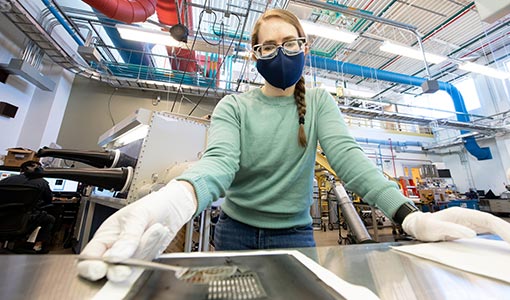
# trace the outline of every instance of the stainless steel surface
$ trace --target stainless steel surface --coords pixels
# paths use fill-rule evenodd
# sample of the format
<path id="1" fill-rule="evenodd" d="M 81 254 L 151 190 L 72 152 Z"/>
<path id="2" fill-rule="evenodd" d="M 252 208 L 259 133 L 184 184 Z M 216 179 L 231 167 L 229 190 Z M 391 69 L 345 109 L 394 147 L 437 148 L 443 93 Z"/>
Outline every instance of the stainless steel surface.
<path id="1" fill-rule="evenodd" d="M 79 260 L 92 260 L 101 261 L 111 265 L 121 265 L 151 270 L 168 271 L 174 272 L 177 279 L 186 281 L 191 283 L 202 284 L 225 279 L 233 275 L 238 269 L 236 265 L 228 266 L 223 265 L 215 266 L 185 267 L 181 266 L 161 263 L 154 261 L 148 261 L 140 259 L 130 258 L 118 261 L 101 257 L 80 255 L 76 258 Z"/>
<path id="2" fill-rule="evenodd" d="M 93 283 L 78 277 L 75 265 L 76 257 L 73 255 L 2 255 L 0 258 L 0 283 L 0 299 L 8 300 L 13 299 L 37 299 L 41 300 L 70 299 L 90 299 L 97 293 L 104 283 L 103 281 Z"/>
<path id="3" fill-rule="evenodd" d="M 504 282 L 469 273 L 455 269 L 430 261 L 412 256 L 398 253 L 390 249 L 390 245 L 397 245 L 401 243 L 382 243 L 378 244 L 356 245 L 333 247 L 322 247 L 315 249 L 305 249 L 300 251 L 313 258 L 315 256 L 318 263 L 341 278 L 351 283 L 367 287 L 382 299 L 421 299 L 425 300 L 436 299 L 503 299 L 510 294 L 510 285 Z"/>
<path id="4" fill-rule="evenodd" d="M 343 279 L 351 283 L 365 286 L 374 292 L 382 299 L 499 299 L 503 299 L 510 294 L 510 285 L 503 282 L 461 271 L 433 262 L 403 254 L 390 250 L 391 243 L 324 247 L 304 249 L 300 249 L 301 252 L 315 260 L 321 265 Z M 92 283 L 78 278 L 74 264 L 77 256 L 73 255 L 43 255 L 37 256 L 15 255 L 2 255 L 0 259 L 0 293 L 0 299 L 90 299 L 100 288 L 104 282 Z"/>

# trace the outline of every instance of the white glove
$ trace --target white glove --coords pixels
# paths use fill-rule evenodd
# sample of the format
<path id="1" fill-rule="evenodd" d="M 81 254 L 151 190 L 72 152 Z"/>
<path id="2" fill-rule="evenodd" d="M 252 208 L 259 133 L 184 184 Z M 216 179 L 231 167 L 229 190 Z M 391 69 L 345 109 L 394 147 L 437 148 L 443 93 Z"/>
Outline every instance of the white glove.
<path id="1" fill-rule="evenodd" d="M 172 240 L 183 225 L 190 220 L 196 211 L 197 207 L 195 196 L 180 182 L 173 180 L 156 192 L 152 193 L 121 209 L 109 217 L 99 228 L 92 239 L 80 254 L 89 256 L 104 257 L 118 261 L 131 257 L 148 260 L 152 260 L 161 254 Z M 100 261 L 86 260 L 78 263 L 78 272 L 80 276 L 94 281 L 102 278 L 106 275 L 109 280 L 117 282 L 127 279 L 131 273 L 131 268 L 124 266 L 110 266 Z"/>
<path id="2" fill-rule="evenodd" d="M 470 238 L 475 237 L 477 233 L 489 233 L 496 234 L 504 240 L 510 243 L 510 224 L 502 219 L 487 213 L 476 210 L 458 207 L 452 207 L 433 213 L 413 212 L 405 217 L 402 226 L 403 230 L 417 239 L 423 241 L 435 241 L 452 240 L 462 238 Z"/>

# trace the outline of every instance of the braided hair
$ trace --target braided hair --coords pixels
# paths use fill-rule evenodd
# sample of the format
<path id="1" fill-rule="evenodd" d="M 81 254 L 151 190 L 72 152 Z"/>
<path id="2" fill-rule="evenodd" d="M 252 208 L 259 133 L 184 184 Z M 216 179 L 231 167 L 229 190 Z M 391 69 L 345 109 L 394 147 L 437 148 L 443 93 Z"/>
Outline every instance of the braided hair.
<path id="1" fill-rule="evenodd" d="M 306 92 L 305 88 L 305 84 L 304 77 L 301 77 L 299 81 L 297 82 L 295 87 L 294 94 L 295 102 L 297 106 L 299 121 L 298 141 L 301 147 L 306 147 L 307 143 L 307 139 L 304 127 L 306 110 L 305 93 Z"/>

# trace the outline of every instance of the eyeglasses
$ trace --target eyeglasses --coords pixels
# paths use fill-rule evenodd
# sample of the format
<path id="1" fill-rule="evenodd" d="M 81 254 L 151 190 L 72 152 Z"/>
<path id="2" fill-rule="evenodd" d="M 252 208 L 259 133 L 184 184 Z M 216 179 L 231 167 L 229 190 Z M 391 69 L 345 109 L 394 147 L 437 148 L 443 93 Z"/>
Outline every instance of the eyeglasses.
<path id="1" fill-rule="evenodd" d="M 272 43 L 268 44 L 258 44 L 253 46 L 253 52 L 256 58 L 265 60 L 274 58 L 278 53 L 278 48 L 282 48 L 282 50 L 286 55 L 290 56 L 294 56 L 302 52 L 305 44 L 306 44 L 306 38 L 300 37 L 292 40 L 288 40 L 280 44 L 276 44 Z"/>

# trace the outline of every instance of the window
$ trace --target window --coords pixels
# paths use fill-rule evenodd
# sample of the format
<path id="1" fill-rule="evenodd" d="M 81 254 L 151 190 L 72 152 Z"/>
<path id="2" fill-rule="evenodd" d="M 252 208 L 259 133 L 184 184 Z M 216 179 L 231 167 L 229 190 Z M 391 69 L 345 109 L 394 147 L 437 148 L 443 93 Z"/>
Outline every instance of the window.
<path id="1" fill-rule="evenodd" d="M 481 107 L 480 101 L 478 97 L 478 94 L 476 89 L 474 80 L 470 77 L 466 77 L 458 81 L 453 84 L 461 93 L 465 103 L 468 112 L 477 109 Z"/>
<path id="2" fill-rule="evenodd" d="M 437 118 L 455 118 L 455 108 L 451 97 L 447 92 L 440 90 L 432 94 L 423 94 L 415 97 L 411 96 L 405 96 L 404 103 L 417 107 L 408 107 L 410 108 L 399 107 L 400 112 L 406 112 L 415 115 Z M 481 107 L 474 81 L 471 77 L 466 77 L 452 84 L 460 91 L 465 103 L 466 108 L 468 112 L 477 109 Z"/>

